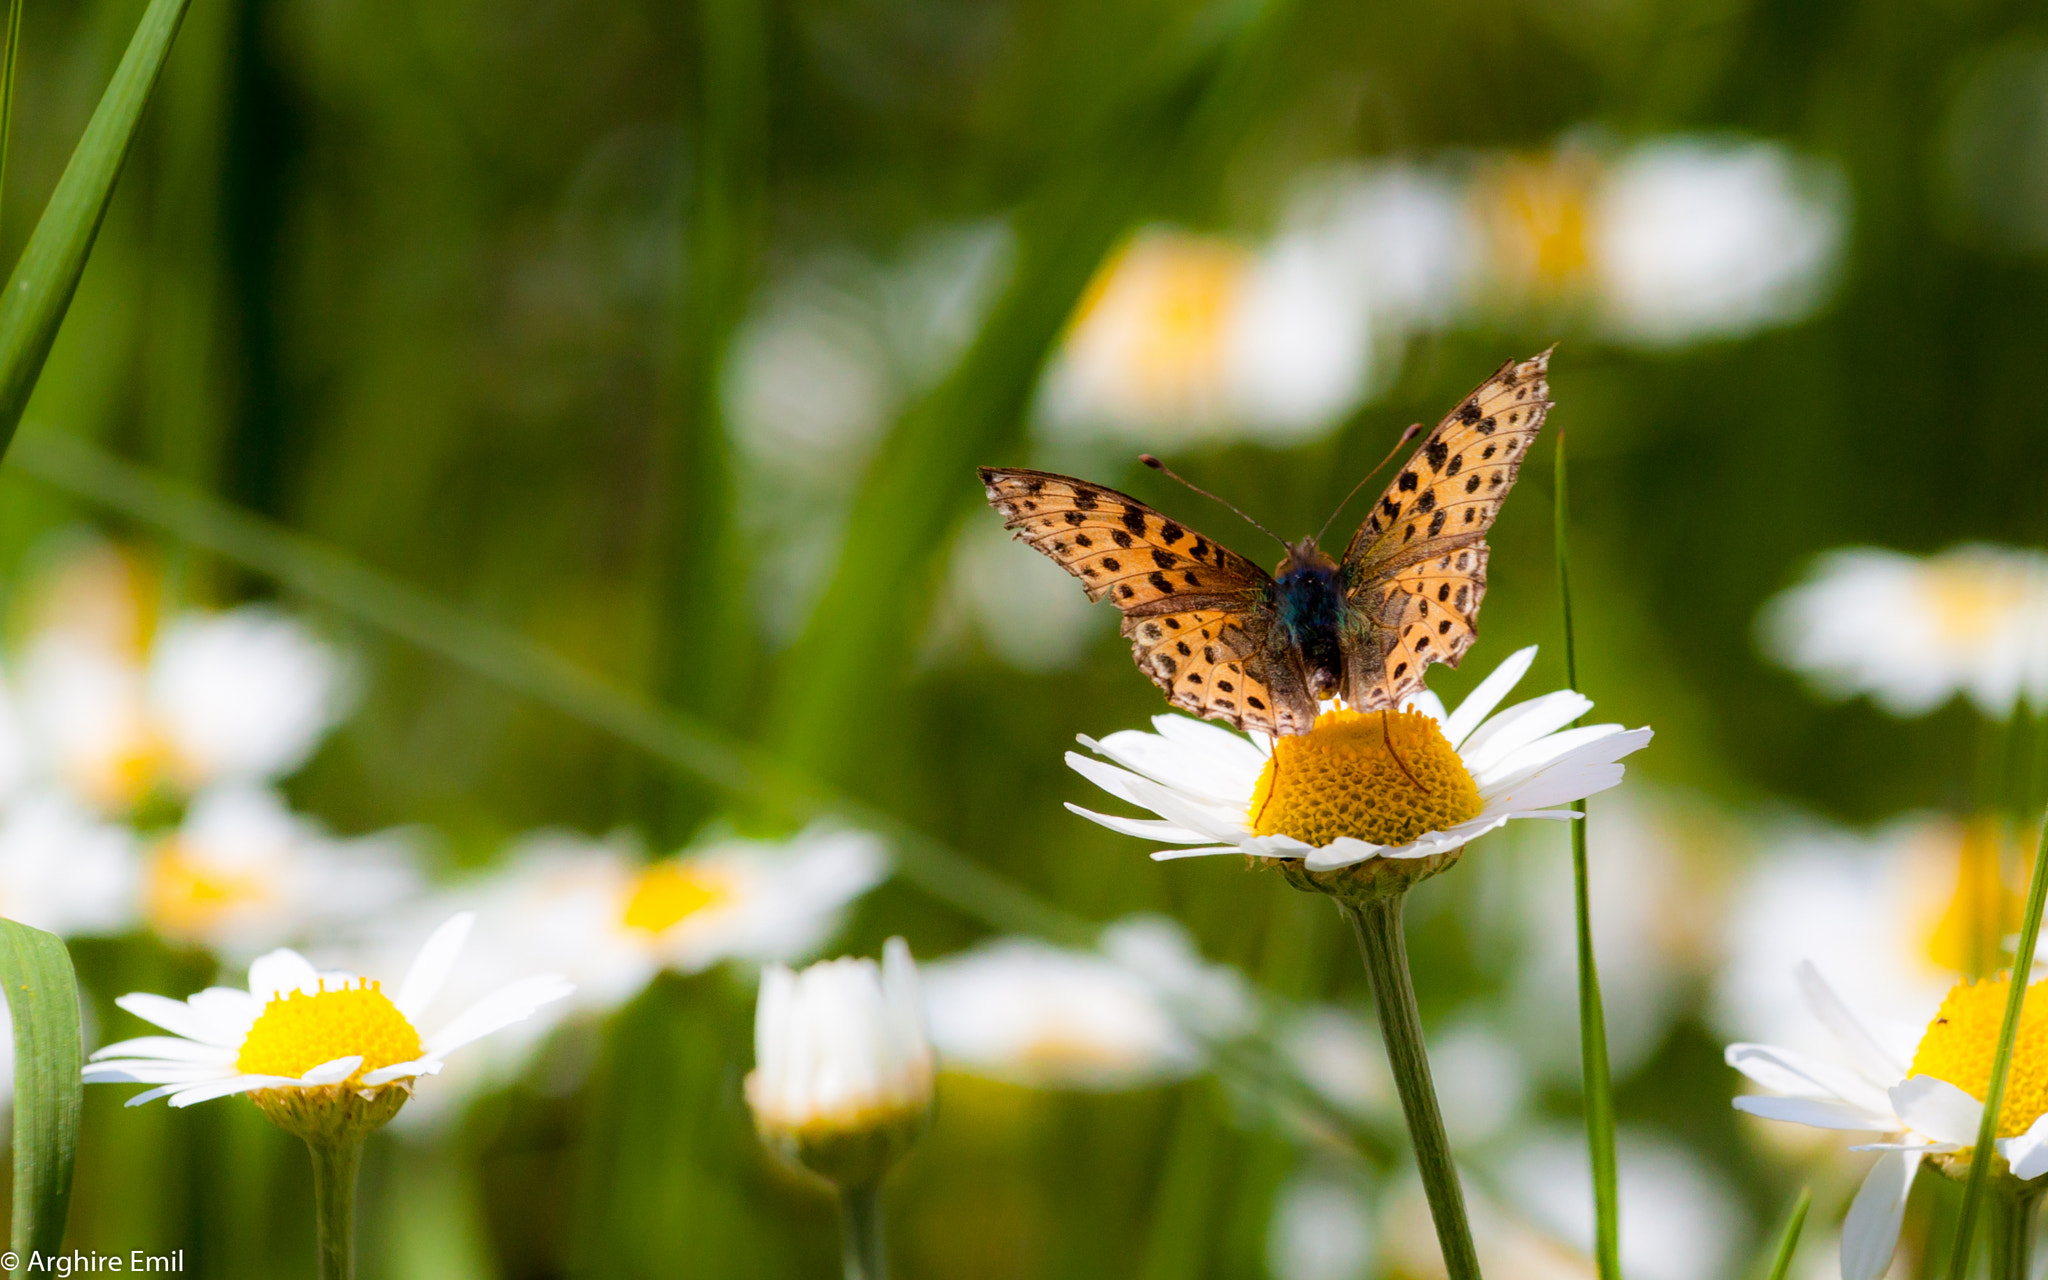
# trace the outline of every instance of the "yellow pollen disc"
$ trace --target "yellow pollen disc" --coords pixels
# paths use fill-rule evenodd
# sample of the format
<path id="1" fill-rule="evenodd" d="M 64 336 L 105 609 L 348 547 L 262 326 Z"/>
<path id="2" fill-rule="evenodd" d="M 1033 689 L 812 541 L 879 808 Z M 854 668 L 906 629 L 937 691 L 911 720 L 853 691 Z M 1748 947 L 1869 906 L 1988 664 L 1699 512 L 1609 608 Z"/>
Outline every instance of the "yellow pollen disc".
<path id="1" fill-rule="evenodd" d="M 2023 576 L 2004 565 L 1965 555 L 1947 555 L 1928 563 L 1920 570 L 1929 605 L 1929 613 L 1942 639 L 1956 643 L 1986 640 L 2026 602 L 2027 584 Z"/>
<path id="2" fill-rule="evenodd" d="M 161 936 L 187 942 L 201 940 L 228 914 L 237 909 L 262 903 L 270 897 L 269 885 L 259 876 L 227 872 L 190 856 L 174 839 L 159 846 L 150 858 L 145 874 L 144 911 L 150 927 Z"/>
<path id="3" fill-rule="evenodd" d="M 1357 712 L 1341 708 L 1320 715 L 1309 733 L 1280 737 L 1256 787 L 1249 811 L 1253 833 L 1260 836 L 1284 834 L 1321 848 L 1346 835 L 1382 846 L 1404 844 L 1428 832 L 1444 830 L 1477 816 L 1482 807 L 1476 784 L 1432 717 L 1416 712 Z"/>
<path id="4" fill-rule="evenodd" d="M 685 859 L 673 859 L 651 866 L 639 878 L 623 915 L 625 927 L 660 934 L 691 916 L 731 900 L 736 893 L 729 876 L 718 870 Z"/>
<path id="5" fill-rule="evenodd" d="M 1909 1073 L 1946 1080 L 1981 1101 L 1988 1092 L 1992 1062 L 2010 986 L 2009 975 L 1994 979 L 1958 985 L 1948 994 L 1917 1049 Z M 1999 1138 L 2023 1134 L 2048 1108 L 2048 1001 L 2033 998 L 2043 985 L 2037 982 L 2027 989 L 1997 1128 Z"/>
<path id="6" fill-rule="evenodd" d="M 1590 261 L 1592 202 L 1598 171 L 1584 156 L 1562 156 L 1557 158 L 1522 160 L 1502 166 L 1480 184 L 1480 205 L 1501 259 L 1521 287 L 1539 295 L 1567 292 L 1583 284 Z"/>
<path id="7" fill-rule="evenodd" d="M 357 984 L 311 994 L 296 989 L 273 997 L 251 1028 L 239 1052 L 236 1067 L 241 1073 L 297 1077 L 323 1063 L 360 1054 L 364 1060 L 350 1082 L 373 1070 L 421 1058 L 423 1050 L 419 1034 L 374 981 L 363 979 Z"/>
<path id="8" fill-rule="evenodd" d="M 2000 864 L 2003 835 L 2000 820 L 1976 817 L 1960 830 L 1960 839 L 1940 840 L 1939 848 L 1928 851 L 1929 860 L 1955 866 L 1953 889 L 1944 908 L 1936 895 L 1949 886 L 1928 886 L 1929 922 L 1925 936 L 1926 955 L 1935 967 L 1953 973 L 1989 972 L 1997 967 L 2002 939 L 2020 929 L 2024 907 L 2023 896 L 2008 884 Z M 1948 868 L 1944 864 L 1927 869 L 1930 877 Z"/>

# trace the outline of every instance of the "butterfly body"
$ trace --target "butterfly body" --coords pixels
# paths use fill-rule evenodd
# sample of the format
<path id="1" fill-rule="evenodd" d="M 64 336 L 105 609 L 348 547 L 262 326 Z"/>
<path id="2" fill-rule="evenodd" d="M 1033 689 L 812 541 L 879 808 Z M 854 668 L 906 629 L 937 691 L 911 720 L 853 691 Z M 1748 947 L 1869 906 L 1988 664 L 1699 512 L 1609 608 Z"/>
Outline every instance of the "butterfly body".
<path id="1" fill-rule="evenodd" d="M 1273 574 L 1130 496 L 1076 477 L 1012 468 L 981 468 L 988 499 L 1016 536 L 1079 578 L 1090 599 L 1116 603 L 1137 664 L 1178 706 L 1244 729 L 1276 734 L 1306 732 L 1324 699 L 1339 697 L 1359 711 L 1393 707 L 1422 687 L 1423 671 L 1433 661 L 1455 666 L 1476 635 L 1476 615 L 1486 587 L 1487 532 L 1547 414 L 1547 351 L 1523 362 L 1509 362 L 1458 404 L 1416 448 L 1337 560 L 1321 551 L 1314 537 L 1293 544 Z"/>

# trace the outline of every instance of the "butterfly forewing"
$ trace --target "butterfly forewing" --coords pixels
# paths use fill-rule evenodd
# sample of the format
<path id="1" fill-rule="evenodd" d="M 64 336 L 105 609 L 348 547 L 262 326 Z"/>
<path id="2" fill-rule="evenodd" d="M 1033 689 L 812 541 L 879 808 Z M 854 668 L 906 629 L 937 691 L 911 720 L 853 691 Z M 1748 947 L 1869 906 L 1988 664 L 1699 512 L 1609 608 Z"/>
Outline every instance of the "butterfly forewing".
<path id="1" fill-rule="evenodd" d="M 1285 692 L 1294 683 L 1281 676 L 1279 695 L 1273 688 L 1275 667 L 1269 646 L 1272 579 L 1262 568 L 1119 491 L 1071 477 L 1031 470 L 986 468 L 980 470 L 989 501 L 1018 539 L 1047 555 L 1080 580 L 1091 600 L 1111 599 L 1124 614 L 1123 634 L 1132 641 L 1135 662 L 1179 707 L 1247 729 L 1287 733 L 1313 719 L 1313 702 Z"/>
<path id="2" fill-rule="evenodd" d="M 1486 587 L 1487 533 L 1548 411 L 1547 351 L 1528 360 L 1506 364 L 1445 417 L 1410 456 L 1352 540 L 1343 561 L 1355 625 L 1345 632 L 1345 700 L 1365 710 L 1394 705 L 1422 686 L 1424 669 L 1434 661 L 1454 666 L 1475 637 L 1475 618 Z"/>

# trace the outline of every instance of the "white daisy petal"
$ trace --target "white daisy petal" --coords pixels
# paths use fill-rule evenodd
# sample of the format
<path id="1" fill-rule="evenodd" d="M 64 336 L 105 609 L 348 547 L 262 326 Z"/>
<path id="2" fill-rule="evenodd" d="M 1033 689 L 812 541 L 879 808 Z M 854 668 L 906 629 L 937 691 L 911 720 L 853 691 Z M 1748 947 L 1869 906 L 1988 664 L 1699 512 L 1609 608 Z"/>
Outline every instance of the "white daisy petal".
<path id="1" fill-rule="evenodd" d="M 370 1086 L 379 1086 L 400 1079 L 438 1074 L 445 1066 L 438 1058 L 430 1056 L 404 1063 L 395 1064 L 363 1074 L 363 1084 Z"/>
<path id="2" fill-rule="evenodd" d="M 1905 1076 L 1907 1068 L 1893 1057 L 1850 1010 L 1810 961 L 1801 961 L 1794 971 L 1802 999 L 1810 1011 L 1833 1036 L 1849 1056 L 1853 1067 L 1868 1080 L 1885 1087 Z"/>
<path id="3" fill-rule="evenodd" d="M 1492 671 L 1442 723 L 1442 732 L 1454 749 L 1462 748 L 1467 738 L 1495 709 L 1527 672 L 1535 659 L 1537 646 L 1529 646 L 1511 655 Z"/>
<path id="4" fill-rule="evenodd" d="M 151 1058 L 193 1063 L 213 1063 L 233 1060 L 235 1053 L 233 1049 L 175 1037 L 147 1036 L 109 1044 L 93 1052 L 91 1060 L 126 1057 Z"/>
<path id="5" fill-rule="evenodd" d="M 1441 730 L 1450 717 L 1441 700 L 1434 692 L 1424 688 L 1408 696 L 1400 705 L 1400 710 L 1419 712 L 1437 721 Z"/>
<path id="6" fill-rule="evenodd" d="M 1068 801 L 1063 807 L 1074 813 L 1109 829 L 1146 840 L 1193 844 L 1215 839 L 1214 835 L 1190 830 L 1162 820 L 1152 819 L 1137 819 L 1099 813 L 1082 807 Z"/>
<path id="7" fill-rule="evenodd" d="M 1882 1154 L 1866 1176 L 1842 1225 L 1841 1272 L 1843 1280 L 1881 1280 L 1895 1253 L 1907 1199 L 1922 1156 L 1913 1152 L 1899 1151 Z"/>
<path id="8" fill-rule="evenodd" d="M 1158 783 L 1214 803 L 1226 804 L 1245 795 L 1255 782 L 1265 760 L 1254 751 L 1225 753 L 1212 750 L 1208 744 L 1193 745 L 1157 734 L 1125 730 L 1110 734 L 1098 742 L 1083 738 L 1084 744 L 1108 759 Z"/>
<path id="9" fill-rule="evenodd" d="M 573 989 L 571 984 L 559 976 L 548 975 L 526 979 L 508 985 L 485 997 L 425 1041 L 425 1048 L 434 1056 L 439 1057 L 475 1040 L 531 1016 L 541 1006 L 569 995 Z"/>
<path id="10" fill-rule="evenodd" d="M 1491 718 L 1475 729 L 1458 749 L 1468 768 L 1477 774 L 1517 751 L 1562 730 L 1592 709 L 1592 701 L 1571 690 L 1558 690 L 1518 704 Z"/>
<path id="11" fill-rule="evenodd" d="M 1164 786 L 1120 768 L 1073 753 L 1066 753 L 1068 765 L 1103 789 L 1129 802 L 1150 810 L 1176 825 L 1188 829 L 1214 832 L 1216 837 L 1231 838 L 1244 833 L 1241 808 L 1233 820 L 1225 819 L 1210 806 L 1193 797 L 1184 796 Z"/>
<path id="12" fill-rule="evenodd" d="M 1195 857 L 1210 856 L 1222 854 L 1245 854 L 1249 852 L 1236 846 L 1207 846 L 1154 851 L 1147 856 L 1154 861 L 1169 861 Z M 1263 856 L 1256 853 L 1250 856 Z"/>
<path id="13" fill-rule="evenodd" d="M 2009 1163 L 2014 1176 L 2023 1180 L 2031 1180 L 2048 1172 L 2048 1113 L 2036 1119 L 2024 1133 L 2015 1137 L 1997 1140 L 1996 1147 Z"/>
<path id="14" fill-rule="evenodd" d="M 188 1003 L 146 993 L 133 993 L 119 998 L 114 1002 L 124 1010 L 184 1038 L 208 1044 L 238 1047 L 241 1033 L 234 1034 L 232 1041 L 223 1040 L 218 1026 Z"/>
<path id="15" fill-rule="evenodd" d="M 1760 1085 L 1789 1096 L 1841 1101 L 1876 1115 L 1891 1109 L 1888 1095 L 1853 1072 L 1796 1051 L 1767 1045 L 1740 1043 L 1729 1045 L 1724 1054 L 1726 1063 Z"/>
<path id="16" fill-rule="evenodd" d="M 168 1105 L 181 1108 L 219 1097 L 261 1089 L 297 1087 L 301 1082 L 289 1078 L 258 1075 L 243 1075 L 192 1086 L 171 1094 Z"/>
<path id="17" fill-rule="evenodd" d="M 1851 1145 L 1846 1149 L 1853 1152 L 1884 1151 L 1900 1151 L 1917 1152 L 1925 1154 L 1944 1154 L 1964 1149 L 1961 1144 L 1951 1143 L 1933 1143 L 1922 1141 L 1865 1143 Z"/>
<path id="18" fill-rule="evenodd" d="M 318 1086 L 337 1083 L 348 1078 L 362 1065 L 364 1059 L 361 1053 L 336 1059 L 319 1065 L 305 1072 L 300 1078 L 300 1083 L 310 1086 Z"/>
<path id="19" fill-rule="evenodd" d="M 1982 1103 L 1952 1083 L 1931 1076 L 1913 1075 L 1888 1090 L 1894 1112 L 1915 1131 L 1939 1142 L 1968 1146 L 1975 1142 L 1983 1112 Z"/>
<path id="20" fill-rule="evenodd" d="M 250 966 L 249 990 L 252 995 L 266 1001 L 278 994 L 296 990 L 315 992 L 319 986 L 319 974 L 312 964 L 297 952 L 286 948 L 280 948 L 257 958 Z"/>
<path id="21" fill-rule="evenodd" d="M 417 1021 L 444 985 L 476 921 L 475 912 L 462 912 L 453 916 L 435 930 L 424 945 L 407 974 L 393 1003 L 408 1020 Z"/>
<path id="22" fill-rule="evenodd" d="M 1732 1100 L 1736 1109 L 1762 1118 L 1796 1123 L 1817 1128 L 1872 1132 L 1894 1132 L 1904 1127 L 1894 1115 L 1868 1112 L 1845 1103 L 1763 1095 L 1742 1095 Z"/>

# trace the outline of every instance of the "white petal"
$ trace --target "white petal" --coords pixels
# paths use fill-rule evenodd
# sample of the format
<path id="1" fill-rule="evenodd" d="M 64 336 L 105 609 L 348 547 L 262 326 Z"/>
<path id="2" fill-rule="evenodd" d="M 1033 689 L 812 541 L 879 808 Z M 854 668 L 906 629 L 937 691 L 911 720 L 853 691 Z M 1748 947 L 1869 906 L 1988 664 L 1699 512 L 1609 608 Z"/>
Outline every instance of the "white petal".
<path id="1" fill-rule="evenodd" d="M 189 1040 L 230 1048 L 239 1048 L 241 1034 L 235 1034 L 231 1040 L 224 1036 L 221 1028 L 188 1003 L 146 993 L 132 993 L 116 999 L 117 1006 L 132 1014 Z"/>
<path id="2" fill-rule="evenodd" d="M 2048 1113 L 2040 1117 L 2021 1135 L 2011 1138 L 1997 1140 L 1996 1147 L 2009 1163 L 2014 1176 L 2024 1180 L 2031 1180 L 2048 1172 Z"/>
<path id="3" fill-rule="evenodd" d="M 1213 835 L 1190 831 L 1171 823 L 1155 819 L 1137 819 L 1099 813 L 1066 801 L 1064 808 L 1076 814 L 1114 831 L 1144 839 L 1175 843 L 1193 844 L 1215 839 Z"/>
<path id="4" fill-rule="evenodd" d="M 169 1106 L 180 1108 L 219 1097 L 266 1088 L 282 1088 L 298 1086 L 299 1082 L 290 1078 L 255 1075 L 242 1075 L 182 1090 L 172 1095 L 169 1100 Z"/>
<path id="5" fill-rule="evenodd" d="M 1161 736 L 1184 745 L 1200 749 L 1220 760 L 1232 762 L 1233 767 L 1247 769 L 1255 776 L 1270 754 L 1270 748 L 1255 739 L 1242 736 L 1215 723 L 1176 714 L 1162 713 L 1152 718 L 1155 731 Z"/>
<path id="6" fill-rule="evenodd" d="M 1212 804 L 1242 804 L 1251 794 L 1264 760 L 1248 742 L 1238 741 L 1243 751 L 1219 752 L 1152 733 L 1119 731 L 1096 743 L 1083 737 L 1083 743 L 1105 757 L 1164 786 Z"/>
<path id="7" fill-rule="evenodd" d="M 1877 1115 L 1890 1109 L 1889 1095 L 1848 1070 L 1789 1049 L 1769 1045 L 1737 1043 L 1728 1046 L 1723 1056 L 1727 1064 L 1757 1083 L 1785 1095 L 1821 1100 L 1839 1100 Z"/>
<path id="8" fill-rule="evenodd" d="M 1895 1132 L 1903 1127 L 1895 1116 L 1868 1112 L 1844 1103 L 1765 1095 L 1742 1095 L 1732 1100 L 1736 1109 L 1762 1118 L 1796 1123 L 1818 1128 L 1871 1132 Z"/>
<path id="9" fill-rule="evenodd" d="M 233 1060 L 235 1052 L 223 1046 L 208 1045 L 181 1038 L 158 1036 L 146 1036 L 119 1042 L 102 1047 L 90 1056 L 93 1061 L 122 1057 L 130 1057 L 192 1063 L 216 1063 Z"/>
<path id="10" fill-rule="evenodd" d="M 442 1070 L 444 1064 L 437 1058 L 429 1056 L 404 1063 L 395 1064 L 366 1073 L 363 1077 L 363 1084 L 370 1086 L 379 1086 L 403 1078 L 427 1076 L 437 1074 Z"/>
<path id="11" fill-rule="evenodd" d="M 1601 725 L 1557 735 L 1541 746 L 1571 740 L 1571 749 L 1547 758 L 1539 766 L 1503 768 L 1475 776 L 1482 799 L 1491 805 L 1521 808 L 1543 808 L 1590 795 L 1616 784 L 1622 772 L 1616 763 L 1623 757 L 1643 748 L 1652 740 L 1653 732 L 1646 728 L 1621 732 L 1618 726 Z"/>
<path id="12" fill-rule="evenodd" d="M 1549 771 L 1552 766 L 1570 759 L 1605 762 L 1619 759 L 1626 751 L 1583 752 L 1585 748 L 1624 731 L 1620 724 L 1605 723 L 1577 727 L 1553 733 L 1499 755 L 1479 766 L 1468 765 L 1483 795 L 1515 786 L 1523 780 Z"/>
<path id="13" fill-rule="evenodd" d="M 1113 795 L 1152 811 L 1176 825 L 1186 829 L 1211 832 L 1212 838 L 1227 839 L 1246 833 L 1242 810 L 1236 810 L 1228 818 L 1214 807 L 1115 766 L 1070 752 L 1064 757 L 1071 768 Z"/>
<path id="14" fill-rule="evenodd" d="M 407 1019 L 416 1023 L 443 986 L 475 923 L 476 913 L 465 911 L 456 914 L 436 929 L 423 946 L 401 985 L 394 1004 Z"/>
<path id="15" fill-rule="evenodd" d="M 442 1057 L 457 1048 L 528 1017 L 542 1005 L 561 999 L 573 991 L 573 985 L 560 976 L 547 975 L 514 982 L 485 997 L 427 1040 L 424 1046 L 433 1056 Z"/>
<path id="16" fill-rule="evenodd" d="M 251 995 L 266 1002 L 278 994 L 295 990 L 313 992 L 318 990 L 319 973 L 308 960 L 297 952 L 286 948 L 280 948 L 259 957 L 251 964 L 249 974 L 249 990 Z"/>
<path id="17" fill-rule="evenodd" d="M 1408 696 L 1400 705 L 1400 710 L 1418 712 L 1436 720 L 1440 729 L 1449 720 L 1449 715 L 1440 698 L 1432 691 L 1425 688 Z"/>
<path id="18" fill-rule="evenodd" d="M 1810 1011 L 1835 1038 L 1860 1074 L 1882 1088 L 1906 1076 L 1906 1065 L 1897 1061 L 1861 1023 L 1810 961 L 1802 961 L 1793 969 L 1802 999 Z"/>
<path id="19" fill-rule="evenodd" d="M 1917 1152 L 1925 1154 L 1941 1154 L 1950 1153 L 1963 1149 L 1961 1145 L 1953 1143 L 1933 1143 L 1922 1141 L 1906 1141 L 1900 1142 L 1864 1143 L 1851 1145 L 1846 1149 L 1855 1152 L 1882 1151 L 1900 1151 Z"/>
<path id="20" fill-rule="evenodd" d="M 363 1056 L 358 1054 L 332 1060 L 314 1067 L 300 1076 L 300 1083 L 310 1086 L 319 1086 L 338 1083 L 353 1074 L 363 1063 Z"/>
<path id="21" fill-rule="evenodd" d="M 1983 1111 L 1982 1103 L 1952 1083 L 1931 1076 L 1915 1075 L 1888 1090 L 1894 1112 L 1916 1132 L 1939 1142 L 1968 1146 L 1975 1143 Z"/>
<path id="22" fill-rule="evenodd" d="M 217 1078 L 234 1073 L 234 1063 L 218 1064 L 174 1063 L 150 1059 L 122 1059 L 87 1064 L 82 1070 L 82 1079 L 89 1083 L 131 1082 L 138 1083 L 188 1083 Z"/>
<path id="23" fill-rule="evenodd" d="M 1148 855 L 1153 861 L 1165 861 L 1204 856 L 1251 853 L 1251 856 L 1274 856 L 1253 853 L 1234 845 L 1216 845 L 1191 848 L 1181 848 L 1155 851 Z"/>
<path id="24" fill-rule="evenodd" d="M 1558 690 L 1518 704 L 1498 714 L 1473 731 L 1458 752 L 1470 771 L 1477 774 L 1517 751 L 1561 730 L 1591 710 L 1592 701 L 1571 690 Z"/>
<path id="25" fill-rule="evenodd" d="M 1459 748 L 1472 733 L 1494 710 L 1528 671 L 1537 653 L 1537 646 L 1529 646 L 1512 654 L 1495 668 L 1442 723 L 1442 732 L 1454 749 Z"/>
<path id="26" fill-rule="evenodd" d="M 1912 1152 L 1888 1152 L 1880 1156 L 1864 1180 L 1843 1223 L 1840 1259 L 1843 1280 L 1882 1280 L 1895 1252 L 1907 1199 L 1922 1156 Z"/>

